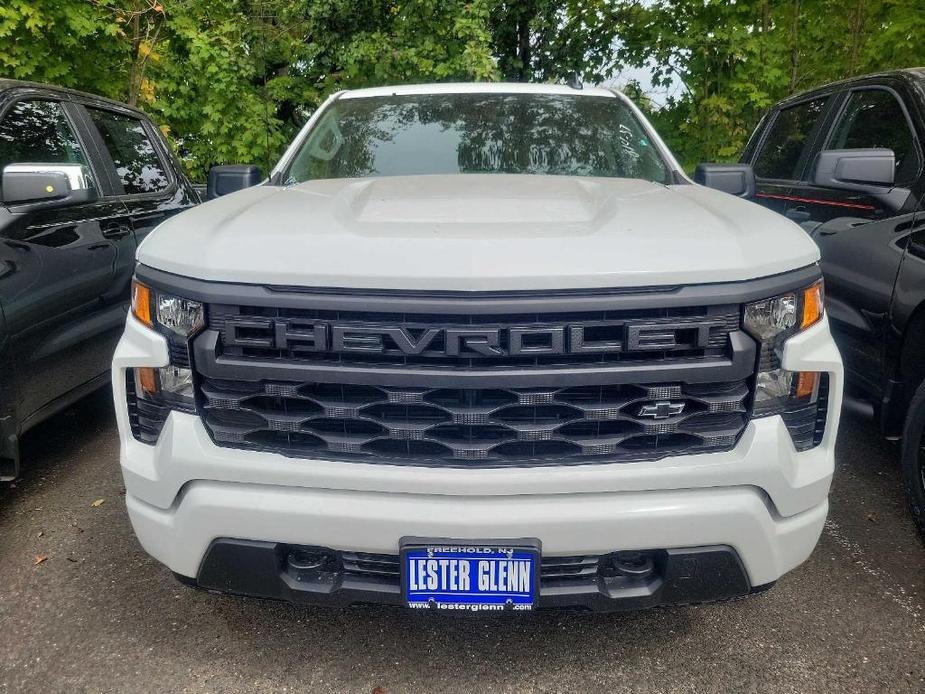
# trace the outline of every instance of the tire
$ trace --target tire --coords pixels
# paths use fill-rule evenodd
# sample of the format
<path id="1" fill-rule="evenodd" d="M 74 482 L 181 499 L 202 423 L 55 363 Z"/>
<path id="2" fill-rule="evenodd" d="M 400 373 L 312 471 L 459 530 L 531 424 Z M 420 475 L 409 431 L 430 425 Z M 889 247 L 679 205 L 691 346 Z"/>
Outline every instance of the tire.
<path id="1" fill-rule="evenodd" d="M 908 409 L 903 432 L 901 457 L 903 475 L 913 520 L 921 536 L 925 541 L 925 383 L 921 383 L 917 389 Z"/>

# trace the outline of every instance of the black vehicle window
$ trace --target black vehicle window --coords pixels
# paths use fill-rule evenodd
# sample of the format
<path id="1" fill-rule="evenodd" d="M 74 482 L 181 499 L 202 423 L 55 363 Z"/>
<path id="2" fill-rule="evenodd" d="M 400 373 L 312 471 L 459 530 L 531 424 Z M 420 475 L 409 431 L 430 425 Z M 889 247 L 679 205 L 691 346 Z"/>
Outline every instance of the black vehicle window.
<path id="1" fill-rule="evenodd" d="M 141 120 L 115 112 L 92 108 L 87 108 L 91 118 L 99 131 L 115 165 L 117 174 L 126 194 L 150 193 L 166 189 L 170 184 L 159 157 L 144 128 Z"/>
<path id="2" fill-rule="evenodd" d="M 810 145 L 809 137 L 825 107 L 828 97 L 824 97 L 804 102 L 780 111 L 770 129 L 755 160 L 754 167 L 756 174 L 763 178 L 791 180 L 797 180 L 801 173 L 798 169 L 802 152 L 806 146 Z"/>
<path id="3" fill-rule="evenodd" d="M 17 103 L 5 114 L 0 122 L 0 170 L 11 163 L 68 163 L 87 164 L 87 160 L 75 134 L 67 120 L 61 104 L 53 101 L 30 100 Z"/>
<path id="4" fill-rule="evenodd" d="M 899 102 L 893 94 L 883 89 L 868 89 L 853 92 L 835 128 L 827 149 L 884 148 L 894 150 L 896 158 L 896 184 L 910 183 L 917 176 L 920 164 L 913 133 Z"/>

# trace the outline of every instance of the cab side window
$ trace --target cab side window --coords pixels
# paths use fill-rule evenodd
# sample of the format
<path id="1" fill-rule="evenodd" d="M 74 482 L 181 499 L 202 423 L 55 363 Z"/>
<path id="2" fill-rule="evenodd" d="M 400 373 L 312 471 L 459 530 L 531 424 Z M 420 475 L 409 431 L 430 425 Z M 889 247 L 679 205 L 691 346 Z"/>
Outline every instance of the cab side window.
<path id="1" fill-rule="evenodd" d="M 801 155 L 806 147 L 812 144 L 810 139 L 816 125 L 825 109 L 829 97 L 823 97 L 804 102 L 784 109 L 777 114 L 754 162 L 754 168 L 757 175 L 762 178 L 785 180 L 798 180 L 800 176 Z"/>
<path id="2" fill-rule="evenodd" d="M 18 102 L 0 119 L 0 171 L 10 163 L 71 163 L 87 165 L 85 154 L 67 119 L 60 103 L 52 101 L 32 100 Z"/>
<path id="3" fill-rule="evenodd" d="M 145 130 L 141 120 L 121 113 L 88 107 L 87 111 L 99 132 L 116 167 L 116 172 L 126 194 L 153 193 L 168 189 L 170 182 L 160 158 Z"/>
<path id="4" fill-rule="evenodd" d="M 883 89 L 866 89 L 853 92 L 838 121 L 826 149 L 885 148 L 893 150 L 896 158 L 896 183 L 901 186 L 913 182 L 918 174 L 921 164 L 913 133 L 900 104 L 892 93 Z"/>

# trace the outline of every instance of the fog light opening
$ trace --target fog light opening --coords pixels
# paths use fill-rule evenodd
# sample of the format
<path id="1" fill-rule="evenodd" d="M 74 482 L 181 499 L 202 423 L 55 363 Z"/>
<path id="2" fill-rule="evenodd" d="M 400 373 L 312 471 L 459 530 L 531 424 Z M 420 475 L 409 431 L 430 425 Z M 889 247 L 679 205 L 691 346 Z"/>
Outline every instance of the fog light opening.
<path id="1" fill-rule="evenodd" d="M 615 577 L 620 576 L 633 579 L 646 580 L 654 574 L 656 568 L 650 553 L 639 551 L 623 551 L 609 554 L 601 560 L 601 573 L 606 576 Z"/>
<path id="2" fill-rule="evenodd" d="M 336 561 L 332 553 L 328 551 L 305 548 L 293 548 L 288 553 L 286 557 L 287 568 L 296 571 L 331 571 L 336 564 Z"/>

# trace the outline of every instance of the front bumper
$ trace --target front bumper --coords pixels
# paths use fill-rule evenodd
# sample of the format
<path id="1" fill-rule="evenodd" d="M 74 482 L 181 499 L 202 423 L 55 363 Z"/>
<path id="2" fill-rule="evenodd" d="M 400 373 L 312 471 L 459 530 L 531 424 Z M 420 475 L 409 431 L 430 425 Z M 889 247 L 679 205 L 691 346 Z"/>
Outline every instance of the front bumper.
<path id="1" fill-rule="evenodd" d="M 762 591 L 771 585 L 752 588 L 737 553 L 729 547 L 705 547 L 649 552 L 650 570 L 646 575 L 626 576 L 607 570 L 607 557 L 572 557 L 546 559 L 542 565 L 538 603 L 539 608 L 589 609 L 602 612 L 637 609 L 670 604 L 685 604 L 734 598 Z M 401 595 L 398 556 L 329 552 L 331 560 L 320 569 L 305 569 L 286 560 L 294 548 L 286 544 L 228 539 L 218 539 L 211 544 L 196 579 L 180 577 L 183 581 L 205 589 L 303 604 L 347 605 L 369 603 L 405 605 Z"/>
<path id="2" fill-rule="evenodd" d="M 628 550 L 692 552 L 714 547 L 729 548 L 742 570 L 734 595 L 771 583 L 809 557 L 825 522 L 842 388 L 842 366 L 825 321 L 788 341 L 783 358 L 784 369 L 825 371 L 830 374 L 829 417 L 821 445 L 798 454 L 780 417 L 752 420 L 734 450 L 645 462 L 554 467 L 466 470 L 301 459 L 215 446 L 198 416 L 172 412 L 155 447 L 132 438 L 125 403 L 125 367 L 167 365 L 166 342 L 130 317 L 114 359 L 113 379 L 128 510 L 136 535 L 149 553 L 181 576 L 202 578 L 203 585 L 220 588 L 203 573 L 214 541 L 229 538 L 267 544 L 277 553 L 287 546 L 321 546 L 337 551 L 396 555 L 400 537 L 499 538 L 533 537 L 541 540 L 544 557 L 599 555 Z M 554 597 L 544 589 L 540 606 L 581 605 L 599 610 L 678 601 L 664 592 L 641 602 L 610 592 L 600 581 L 573 594 L 561 591 Z M 352 594 L 342 585 L 340 594 L 314 595 L 340 602 L 393 602 L 390 591 Z M 728 596 L 729 572 L 704 569 L 715 589 L 709 597 L 695 590 L 693 601 Z M 290 592 L 241 590 L 229 583 L 225 589 L 297 600 Z M 281 565 L 271 579 L 284 580 Z"/>

